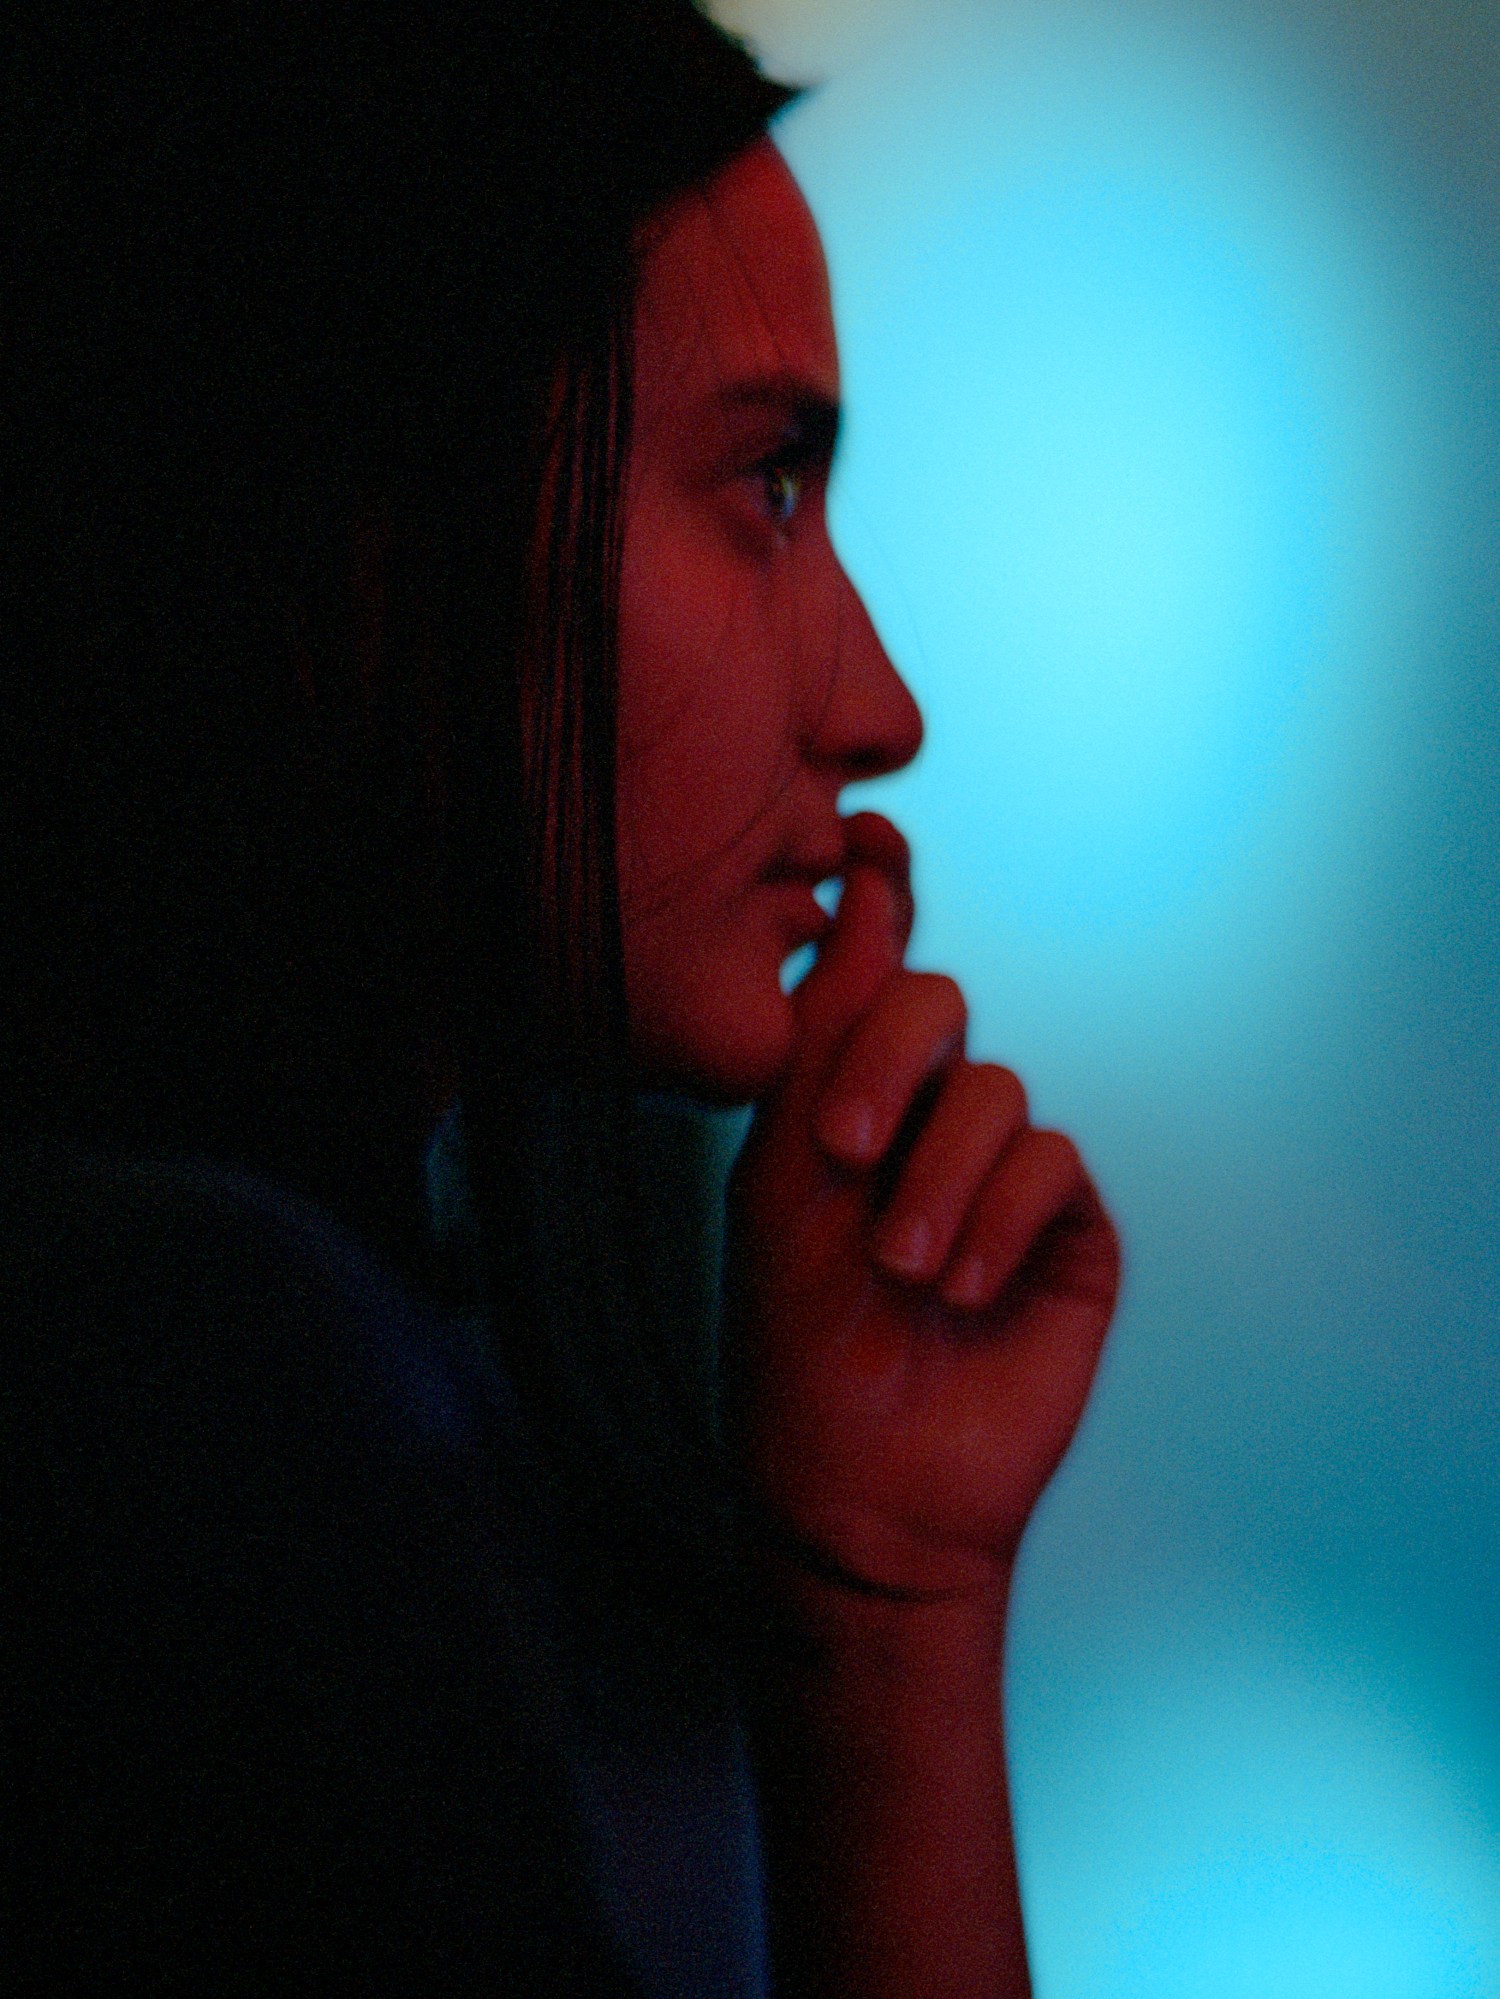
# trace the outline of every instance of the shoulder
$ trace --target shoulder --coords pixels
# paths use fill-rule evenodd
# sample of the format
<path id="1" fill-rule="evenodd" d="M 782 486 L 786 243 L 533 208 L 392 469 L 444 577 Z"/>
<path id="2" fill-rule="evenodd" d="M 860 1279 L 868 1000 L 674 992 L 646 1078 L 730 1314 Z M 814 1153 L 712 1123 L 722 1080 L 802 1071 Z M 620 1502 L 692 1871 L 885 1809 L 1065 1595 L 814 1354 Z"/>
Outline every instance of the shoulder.
<path id="1" fill-rule="evenodd" d="M 324 1977 L 373 1992 L 477 1988 L 495 1972 L 515 1990 L 623 1991 L 580 1883 L 583 1865 L 555 1750 L 523 1718 L 492 1578 L 509 1526 L 491 1501 L 501 1471 L 492 1390 L 457 1326 L 408 1295 L 330 1218 L 274 1187 L 205 1163 L 117 1158 L 50 1147 L 10 1157 L 0 1169 L 0 1292 L 12 1362 L 6 1371 L 8 1679 L 24 1806 L 25 1931 L 19 1989 L 116 1989 L 140 1975 L 153 1990 L 310 1989 Z"/>
<path id="2" fill-rule="evenodd" d="M 62 1396 L 80 1409 L 96 1398 L 115 1426 L 192 1405 L 263 1426 L 325 1424 L 432 1446 L 457 1446 L 478 1421 L 481 1383 L 465 1360 L 473 1345 L 460 1324 L 410 1298 L 361 1244 L 318 1208 L 269 1182 L 212 1161 L 136 1156 L 41 1143 L 0 1160 L 0 1291 L 21 1376 L 11 1375 L 11 1390 Z"/>
<path id="3" fill-rule="evenodd" d="M 238 1623 L 240 1643 L 274 1628 L 294 1646 L 298 1627 L 342 1618 L 347 1629 L 409 1596 L 416 1576 L 433 1619 L 469 1590 L 476 1542 L 507 1535 L 506 1498 L 519 1478 L 518 1431 L 503 1379 L 485 1365 L 476 1326 L 410 1296 L 365 1247 L 321 1210 L 274 1185 L 212 1162 L 133 1157 L 47 1145 L 9 1156 L 0 1167 L 0 1313 L 10 1354 L 0 1383 L 15 1526 L 8 1557 L 71 1616 L 96 1599 L 150 1636 L 151 1605 L 195 1639 Z"/>
<path id="4" fill-rule="evenodd" d="M 212 1163 L 131 1157 L 46 1144 L 8 1157 L 0 1168 L 0 1310 L 9 1352 L 0 1388 L 10 1438 L 5 1472 L 14 1499 L 8 1560 L 63 1617 L 92 1615 L 138 1628 L 138 1645 L 154 1652 L 175 1628 L 184 1654 L 209 1640 L 249 1644 L 254 1635 L 295 1648 L 300 1627 L 400 1594 L 401 1579 L 440 1549 L 451 1551 L 470 1461 L 484 1446 L 491 1407 L 456 1326 L 409 1297 L 333 1219 L 274 1186 Z"/>

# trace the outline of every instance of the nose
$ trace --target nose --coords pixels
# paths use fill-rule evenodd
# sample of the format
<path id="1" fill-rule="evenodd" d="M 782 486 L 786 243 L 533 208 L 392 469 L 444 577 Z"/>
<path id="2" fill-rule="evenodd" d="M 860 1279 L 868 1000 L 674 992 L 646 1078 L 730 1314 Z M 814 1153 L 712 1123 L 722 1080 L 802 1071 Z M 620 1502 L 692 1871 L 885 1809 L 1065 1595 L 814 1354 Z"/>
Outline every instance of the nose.
<path id="1" fill-rule="evenodd" d="M 904 767 L 916 757 L 923 738 L 923 719 L 914 697 L 887 654 L 865 606 L 849 578 L 840 567 L 832 670 L 816 677 L 820 684 L 808 690 L 813 701 L 804 736 L 804 750 L 814 764 L 837 772 L 841 784 L 877 777 Z"/>

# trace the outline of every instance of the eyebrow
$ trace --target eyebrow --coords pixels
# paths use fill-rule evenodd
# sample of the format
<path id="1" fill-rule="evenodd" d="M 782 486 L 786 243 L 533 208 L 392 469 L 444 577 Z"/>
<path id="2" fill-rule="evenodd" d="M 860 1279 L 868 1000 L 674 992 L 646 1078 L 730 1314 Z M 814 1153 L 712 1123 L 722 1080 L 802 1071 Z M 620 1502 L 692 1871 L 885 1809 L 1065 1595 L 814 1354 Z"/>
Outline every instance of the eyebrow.
<path id="1" fill-rule="evenodd" d="M 769 410 L 785 417 L 794 430 L 800 446 L 810 454 L 831 460 L 842 423 L 841 404 L 808 381 L 805 377 L 791 372 L 774 372 L 740 379 L 720 386 L 712 401 L 728 412 Z"/>

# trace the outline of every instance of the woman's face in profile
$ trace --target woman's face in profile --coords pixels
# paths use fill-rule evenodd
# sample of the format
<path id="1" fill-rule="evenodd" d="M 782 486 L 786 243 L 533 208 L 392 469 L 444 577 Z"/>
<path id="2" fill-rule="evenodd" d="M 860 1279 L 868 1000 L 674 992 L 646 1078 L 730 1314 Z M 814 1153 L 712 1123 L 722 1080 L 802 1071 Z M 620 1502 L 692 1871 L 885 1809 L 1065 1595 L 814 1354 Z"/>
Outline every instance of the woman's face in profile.
<path id="1" fill-rule="evenodd" d="M 921 741 L 921 719 L 829 542 L 824 505 L 837 415 L 838 365 L 826 270 L 815 224 L 779 152 L 765 139 L 663 214 L 644 257 L 636 328 L 635 413 L 621 582 L 619 852 L 626 967 L 635 1048 L 646 1079 L 723 1101 L 748 1101 L 774 1084 L 791 1053 L 794 1015 L 779 982 L 784 960 L 826 926 L 812 886 L 842 869 L 845 845 L 836 802 L 843 785 L 908 763 Z"/>

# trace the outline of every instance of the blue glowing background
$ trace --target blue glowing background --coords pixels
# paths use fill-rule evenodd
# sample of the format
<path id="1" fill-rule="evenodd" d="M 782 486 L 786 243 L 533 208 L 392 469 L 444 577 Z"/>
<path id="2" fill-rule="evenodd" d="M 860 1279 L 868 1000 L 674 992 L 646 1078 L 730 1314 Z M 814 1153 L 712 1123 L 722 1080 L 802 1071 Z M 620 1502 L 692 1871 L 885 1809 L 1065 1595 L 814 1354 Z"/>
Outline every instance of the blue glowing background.
<path id="1" fill-rule="evenodd" d="M 1039 1999 L 1471 1999 L 1500 1993 L 1500 965 L 1500 9 L 1452 0 L 1095 0 L 725 0 L 777 73 L 824 84 L 779 130 L 826 233 L 844 347 L 850 420 L 835 521 L 849 564 L 929 717 L 919 768 L 879 788 L 918 850 L 916 961 L 955 970 L 971 995 L 975 1047 L 1021 1069 L 1040 1116 L 1078 1134 L 1125 1228 L 1129 1290 L 1086 1427 L 1028 1540 L 1009 1674 L 1017 1811 Z"/>

